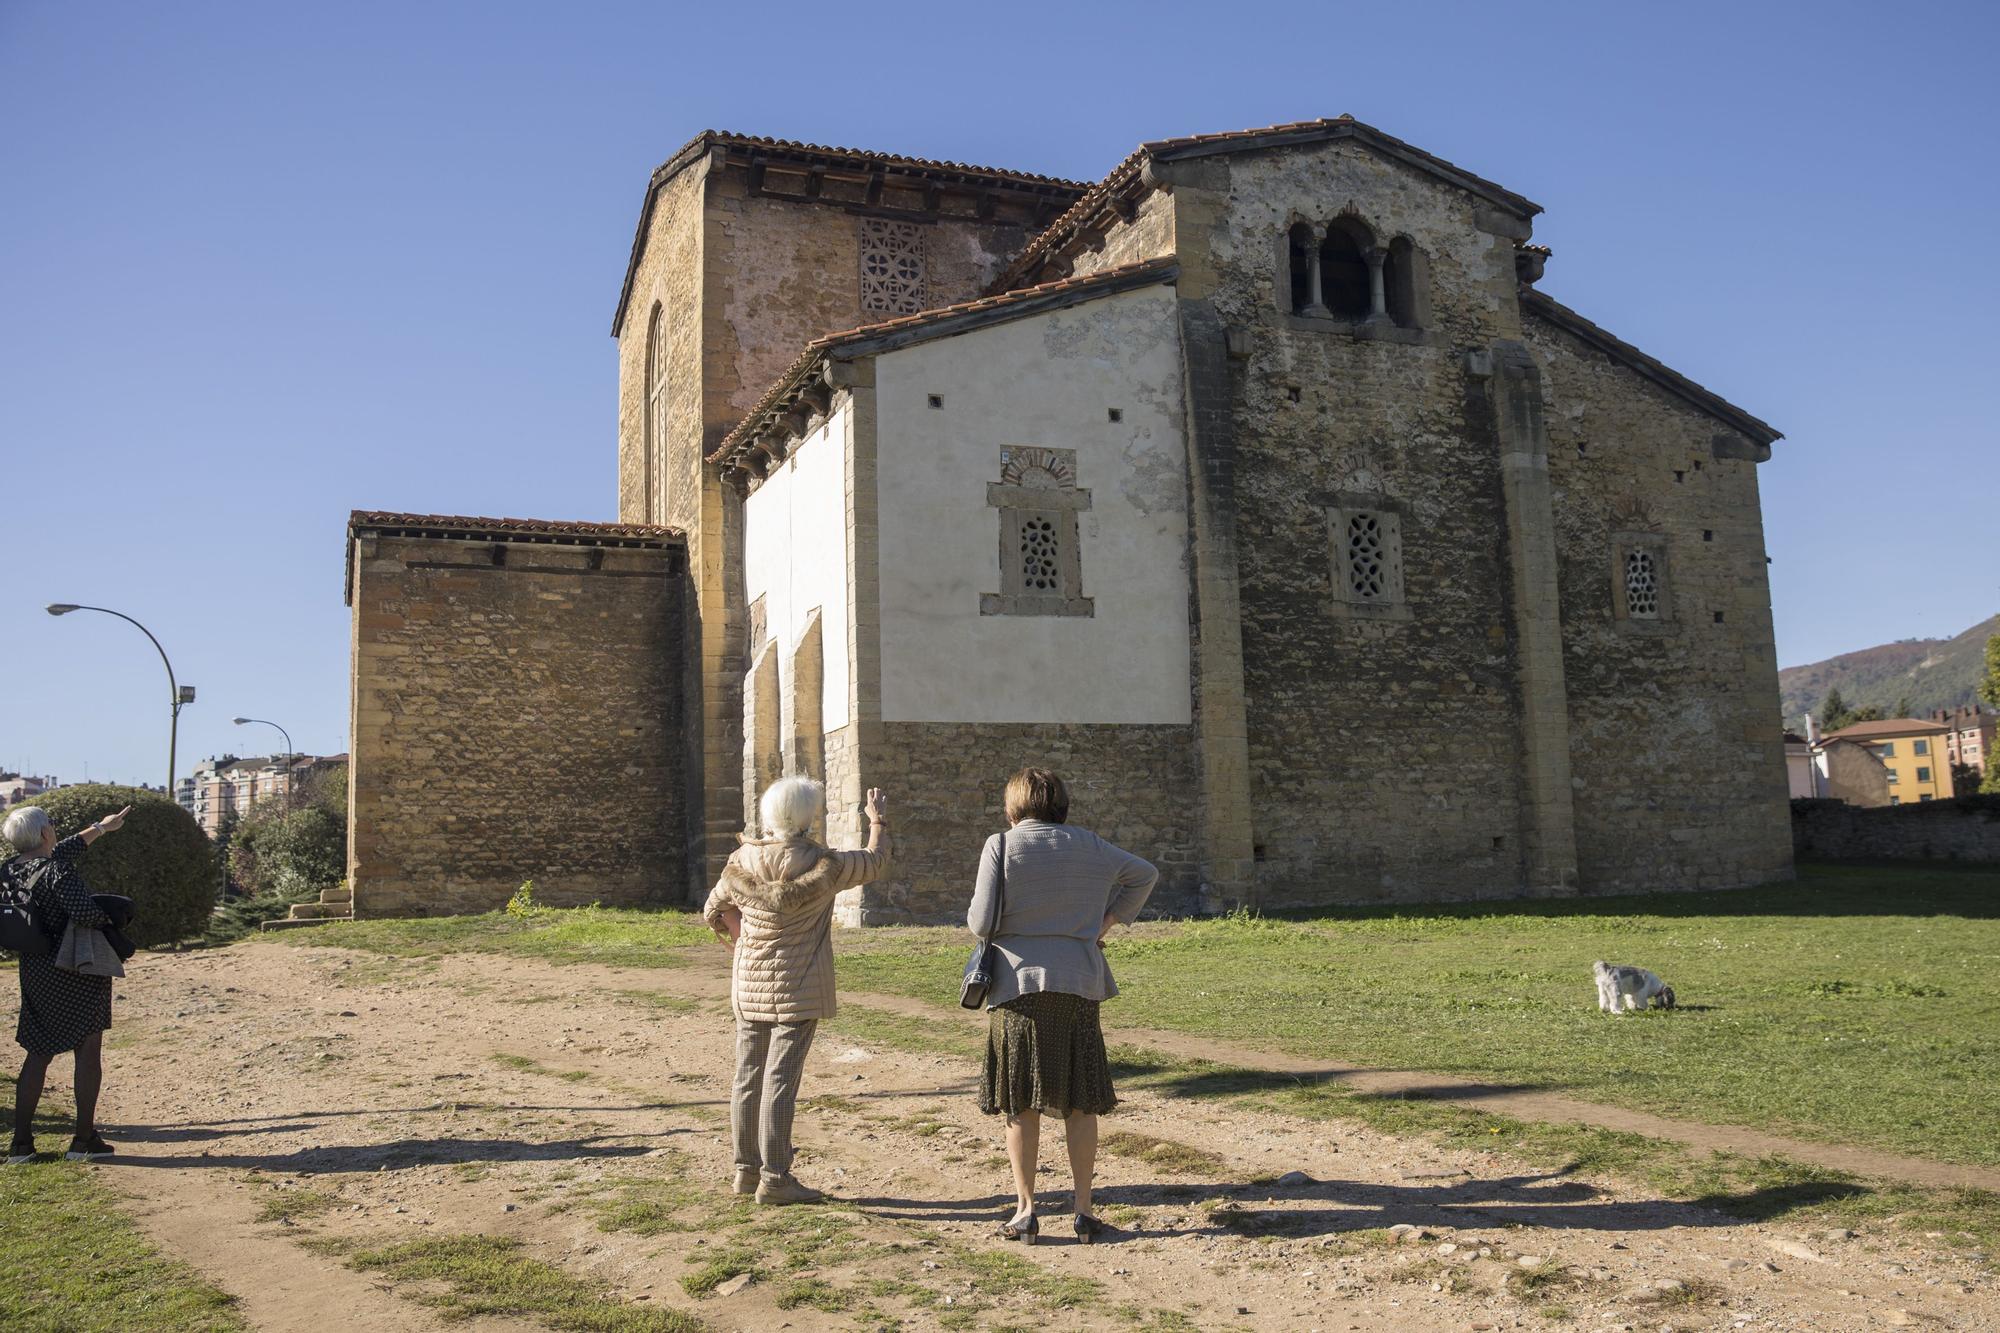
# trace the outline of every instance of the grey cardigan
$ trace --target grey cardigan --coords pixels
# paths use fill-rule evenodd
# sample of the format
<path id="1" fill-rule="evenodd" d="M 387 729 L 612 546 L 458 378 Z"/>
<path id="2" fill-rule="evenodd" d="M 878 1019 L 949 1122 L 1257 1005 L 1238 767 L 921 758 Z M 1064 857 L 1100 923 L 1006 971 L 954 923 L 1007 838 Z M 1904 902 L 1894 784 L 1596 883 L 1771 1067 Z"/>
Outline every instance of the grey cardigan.
<path id="1" fill-rule="evenodd" d="M 1106 915 L 1126 925 L 1135 920 L 1159 877 L 1155 866 L 1086 830 L 1071 826 L 1025 819 L 1008 833 L 993 835 L 985 845 L 967 918 L 968 928 L 981 939 L 986 939 L 1005 856 L 1004 909 L 993 938 L 997 954 L 988 1008 L 1033 992 L 1063 992 L 1102 1002 L 1119 993 L 1098 941 Z"/>

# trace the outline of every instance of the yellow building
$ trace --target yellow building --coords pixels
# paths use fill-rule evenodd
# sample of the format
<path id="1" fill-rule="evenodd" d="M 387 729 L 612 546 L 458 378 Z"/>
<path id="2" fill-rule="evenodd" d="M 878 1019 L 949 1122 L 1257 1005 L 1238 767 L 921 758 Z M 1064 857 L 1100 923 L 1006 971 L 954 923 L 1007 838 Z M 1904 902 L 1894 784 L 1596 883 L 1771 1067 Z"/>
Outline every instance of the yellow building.
<path id="1" fill-rule="evenodd" d="M 1898 718 L 1858 723 L 1820 737 L 1821 746 L 1840 739 L 1866 745 L 1883 763 L 1888 771 L 1889 804 L 1894 805 L 1951 798 L 1953 791 L 1946 739 L 1951 729 L 1940 724 L 1912 718 Z"/>

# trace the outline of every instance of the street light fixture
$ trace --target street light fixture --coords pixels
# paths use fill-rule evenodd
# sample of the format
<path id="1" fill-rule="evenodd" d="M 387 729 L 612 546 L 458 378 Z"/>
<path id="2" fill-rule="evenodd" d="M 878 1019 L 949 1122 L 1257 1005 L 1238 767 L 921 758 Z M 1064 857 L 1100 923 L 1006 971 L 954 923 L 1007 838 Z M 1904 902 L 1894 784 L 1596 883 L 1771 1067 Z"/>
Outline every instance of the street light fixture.
<path id="1" fill-rule="evenodd" d="M 272 726 L 283 734 L 287 747 L 285 807 L 288 814 L 293 807 L 292 793 L 295 776 L 294 768 L 296 755 L 288 732 L 280 725 L 267 720 L 244 717 L 237 717 L 232 720 L 235 725 L 242 725 L 254 723 Z"/>
<path id="2" fill-rule="evenodd" d="M 193 686 L 181 686 L 177 684 L 171 663 L 157 638 L 142 624 L 128 615 L 106 608 L 76 604 L 56 603 L 45 607 L 48 614 L 59 617 L 78 610 L 95 611 L 122 619 L 140 629 L 158 651 L 169 676 L 171 712 L 169 766 L 165 788 L 168 799 L 174 799 L 178 717 L 181 707 L 194 701 L 195 691 Z"/>

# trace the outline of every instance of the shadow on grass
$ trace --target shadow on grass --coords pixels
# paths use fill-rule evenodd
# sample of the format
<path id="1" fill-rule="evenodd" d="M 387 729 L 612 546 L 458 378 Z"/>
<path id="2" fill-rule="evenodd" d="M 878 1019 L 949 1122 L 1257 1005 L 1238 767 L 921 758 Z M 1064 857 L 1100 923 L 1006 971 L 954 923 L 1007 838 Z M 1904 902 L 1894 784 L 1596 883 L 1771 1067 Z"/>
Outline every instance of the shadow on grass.
<path id="1" fill-rule="evenodd" d="M 644 1156 L 653 1150 L 647 1144 L 629 1142 L 634 1138 L 659 1139 L 699 1132 L 691 1129 L 677 1129 L 658 1134 L 598 1136 L 543 1142 L 514 1139 L 480 1139 L 448 1137 L 401 1139 L 376 1144 L 331 1146 L 275 1154 L 227 1153 L 166 1157 L 120 1153 L 106 1165 L 159 1169 L 196 1169 L 233 1168 L 318 1174 L 335 1174 L 401 1170 L 422 1166 L 479 1162 L 575 1162 Z"/>

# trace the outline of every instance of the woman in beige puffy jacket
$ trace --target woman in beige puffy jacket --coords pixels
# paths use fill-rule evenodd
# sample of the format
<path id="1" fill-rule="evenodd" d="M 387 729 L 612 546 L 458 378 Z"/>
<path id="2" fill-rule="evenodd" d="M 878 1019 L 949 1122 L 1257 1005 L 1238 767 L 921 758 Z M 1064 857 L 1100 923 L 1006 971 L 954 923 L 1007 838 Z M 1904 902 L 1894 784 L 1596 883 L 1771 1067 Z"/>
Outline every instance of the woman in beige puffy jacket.
<path id="1" fill-rule="evenodd" d="M 791 1175 L 793 1114 L 804 1063 L 819 1020 L 833 1016 L 836 1007 L 830 921 L 836 893 L 881 878 L 892 855 L 882 793 L 870 788 L 865 809 L 871 827 L 866 850 L 831 850 L 811 840 L 810 830 L 825 812 L 824 787 L 809 778 L 786 778 L 766 789 L 759 803 L 765 837 L 745 840 L 731 857 L 703 910 L 708 925 L 733 945 L 732 1002 L 737 1022 L 737 1061 L 732 1107 L 736 1191 L 765 1204 L 811 1203 L 822 1198 Z"/>

